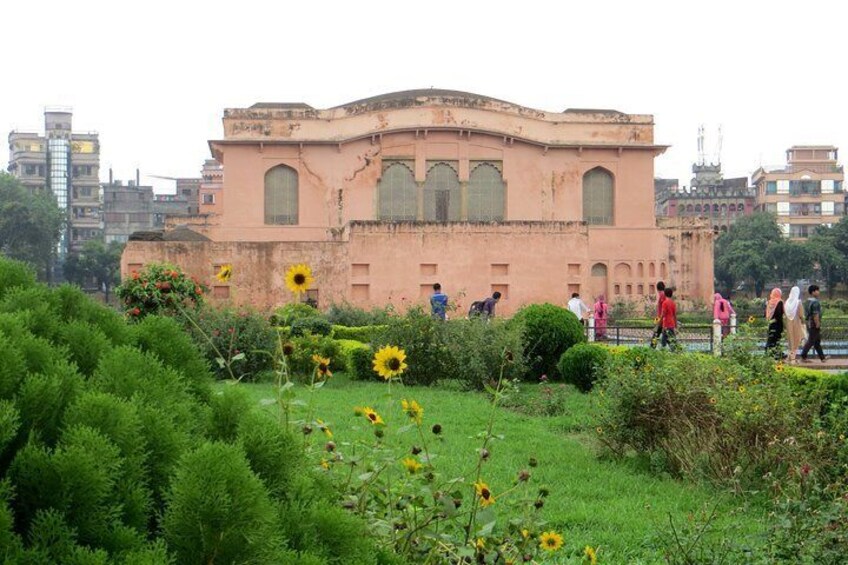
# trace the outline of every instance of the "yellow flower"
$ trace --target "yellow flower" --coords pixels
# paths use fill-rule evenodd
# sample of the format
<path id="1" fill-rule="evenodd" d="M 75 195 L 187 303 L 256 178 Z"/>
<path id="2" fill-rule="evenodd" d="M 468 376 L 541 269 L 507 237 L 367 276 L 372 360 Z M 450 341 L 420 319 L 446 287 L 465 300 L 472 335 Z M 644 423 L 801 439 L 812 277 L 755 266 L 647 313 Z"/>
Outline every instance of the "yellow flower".
<path id="1" fill-rule="evenodd" d="M 598 435 L 602 435 L 603 433 L 603 428 L 599 426 L 600 427 L 596 427 L 596 431 Z"/>
<path id="2" fill-rule="evenodd" d="M 480 502 L 482 507 L 486 507 L 490 505 L 495 503 L 495 498 L 489 488 L 487 484 L 481 481 L 474 483 L 474 485 L 477 493 L 480 498 Z"/>
<path id="3" fill-rule="evenodd" d="M 711 405 L 715 405 L 717 403 L 717 399 L 715 397 L 711 397 L 709 400 L 709 402 Z"/>
<path id="4" fill-rule="evenodd" d="M 477 538 L 476 542 L 475 543 L 475 548 L 479 551 L 481 551 L 485 549 L 485 540 L 482 538 Z"/>
<path id="5" fill-rule="evenodd" d="M 295 294 L 301 294 L 307 291 L 314 281 L 310 268 L 304 264 L 298 264 L 290 267 L 287 272 L 285 278 L 286 287 Z"/>
<path id="6" fill-rule="evenodd" d="M 590 546 L 586 546 L 584 550 L 584 554 L 590 565 L 597 565 L 597 561 L 596 550 Z"/>
<path id="7" fill-rule="evenodd" d="M 380 425 L 385 424 L 383 420 L 376 411 L 369 407 L 363 407 L 362 412 L 366 418 L 374 425 Z"/>
<path id="8" fill-rule="evenodd" d="M 529 538 L 530 534 L 529 530 L 527 529 L 522 529 L 521 532 L 522 538 L 525 539 L 525 540 Z"/>
<path id="9" fill-rule="evenodd" d="M 749 324 L 753 324 L 755 322 L 755 318 L 752 314 L 752 316 L 749 316 L 748 321 Z"/>
<path id="10" fill-rule="evenodd" d="M 784 366 L 782 362 L 780 362 L 775 365 L 775 369 L 777 372 L 781 372 L 784 370 Z"/>
<path id="11" fill-rule="evenodd" d="M 330 465 L 328 461 L 327 460 L 322 458 L 321 463 L 321 467 L 326 470 L 328 470 L 330 469 Z"/>
<path id="12" fill-rule="evenodd" d="M 313 363 L 315 363 L 318 374 L 323 377 L 327 377 L 332 376 L 332 372 L 329 370 L 330 360 L 329 358 L 324 358 L 317 354 L 313 354 L 312 359 Z"/>
<path id="13" fill-rule="evenodd" d="M 747 391 L 746 390 L 745 386 L 741 385 L 739 385 L 738 390 L 739 393 L 743 394 Z"/>
<path id="14" fill-rule="evenodd" d="M 404 399 L 402 401 L 402 406 L 403 410 L 407 415 L 410 419 L 414 420 L 417 424 L 421 425 L 423 414 L 423 408 L 414 400 L 408 401 Z"/>
<path id="15" fill-rule="evenodd" d="M 403 373 L 407 366 L 405 362 L 406 356 L 404 351 L 395 346 L 385 346 L 378 350 L 373 359 L 373 370 L 386 380 L 388 380 Z"/>
<path id="16" fill-rule="evenodd" d="M 227 283 L 230 279 L 232 275 L 232 264 L 226 264 L 221 266 L 219 272 L 214 277 L 222 283 Z"/>
<path id="17" fill-rule="evenodd" d="M 401 462 L 409 474 L 416 474 L 423 466 L 418 460 L 412 457 L 405 457 Z"/>
<path id="18" fill-rule="evenodd" d="M 552 552 L 559 550 L 563 545 L 563 540 L 562 536 L 554 531 L 549 531 L 547 532 L 543 532 L 539 538 L 541 548 L 547 551 Z"/>
<path id="19" fill-rule="evenodd" d="M 329 427 L 320 419 L 317 419 L 316 421 L 320 430 L 325 434 L 328 439 L 332 439 L 333 438 L 333 434 Z"/>

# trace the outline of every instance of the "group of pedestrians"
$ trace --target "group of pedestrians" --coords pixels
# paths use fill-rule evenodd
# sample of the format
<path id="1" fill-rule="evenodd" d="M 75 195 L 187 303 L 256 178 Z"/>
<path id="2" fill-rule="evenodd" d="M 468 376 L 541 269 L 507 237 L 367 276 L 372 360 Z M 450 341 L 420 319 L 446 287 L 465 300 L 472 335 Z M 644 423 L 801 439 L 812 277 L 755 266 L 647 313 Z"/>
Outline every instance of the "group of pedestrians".
<path id="1" fill-rule="evenodd" d="M 764 314 L 769 325 L 765 350 L 780 361 L 784 357 L 781 339 L 785 328 L 788 342 L 788 360 L 791 365 L 797 362 L 797 352 L 803 340 L 804 344 L 800 356 L 801 362 L 809 362 L 807 355 L 812 348 L 823 363 L 827 358 L 821 345 L 822 307 L 818 298 L 820 293 L 819 285 L 810 285 L 808 289 L 809 298 L 805 307 L 801 300 L 801 292 L 798 286 L 793 286 L 786 301 L 782 300 L 782 292 L 778 287 L 771 290 Z"/>
<path id="2" fill-rule="evenodd" d="M 496 306 L 502 295 L 500 292 L 496 291 L 491 296 L 479 301 L 472 302 L 468 314 L 468 319 L 477 318 L 487 320 L 494 317 Z M 433 284 L 433 293 L 430 298 L 431 316 L 436 319 L 447 320 L 448 297 L 443 291 L 440 283 Z"/>

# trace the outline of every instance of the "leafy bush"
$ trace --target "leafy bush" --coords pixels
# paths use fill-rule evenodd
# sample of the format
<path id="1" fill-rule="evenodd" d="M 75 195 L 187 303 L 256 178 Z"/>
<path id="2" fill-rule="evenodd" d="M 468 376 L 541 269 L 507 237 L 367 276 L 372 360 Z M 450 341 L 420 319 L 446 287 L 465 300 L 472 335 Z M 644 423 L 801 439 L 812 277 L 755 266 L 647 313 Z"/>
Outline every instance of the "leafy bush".
<path id="1" fill-rule="evenodd" d="M 336 371 L 345 369 L 344 361 L 341 356 L 339 345 L 336 341 L 328 337 L 308 334 L 301 337 L 295 337 L 290 341 L 294 349 L 292 355 L 288 357 L 289 369 L 293 375 L 306 376 L 311 374 L 314 368 L 313 355 L 317 354 L 331 360 L 331 368 Z"/>
<path id="2" fill-rule="evenodd" d="M 409 310 L 405 316 L 392 319 L 375 344 L 375 350 L 384 345 L 395 345 L 405 350 L 408 367 L 403 376 L 403 383 L 413 385 L 429 385 L 441 379 L 454 377 L 450 373 L 449 353 L 445 325 L 441 320 L 436 320 L 426 313 L 418 306 Z"/>
<path id="3" fill-rule="evenodd" d="M 177 371 L 182 375 L 190 390 L 196 397 L 202 400 L 208 399 L 210 382 L 212 378 L 208 365 L 189 337 L 175 320 L 160 316 L 152 316 L 142 320 L 132 328 L 132 341 L 140 350 L 149 352 L 159 358 L 164 365 Z"/>
<path id="4" fill-rule="evenodd" d="M 486 384 L 493 384 L 498 380 L 502 370 L 504 378 L 508 380 L 525 378 L 527 367 L 523 353 L 523 330 L 521 326 L 496 319 L 484 324 L 477 320 L 453 320 L 444 325 L 446 343 L 448 352 L 447 359 L 447 372 L 442 378 L 446 376 L 458 380 L 467 389 L 482 390 Z"/>
<path id="5" fill-rule="evenodd" d="M 5 297 L 0 303 L 0 312 L 11 313 L 26 313 L 21 318 L 28 330 L 35 336 L 49 340 L 53 340 L 57 336 L 61 322 L 57 313 L 57 306 L 54 296 L 46 286 L 39 285 L 31 288 L 19 288 L 6 293 Z"/>
<path id="6" fill-rule="evenodd" d="M 254 411 L 244 415 L 238 425 L 238 442 L 244 451 L 251 469 L 261 479 L 272 496 L 278 500 L 286 500 L 292 493 L 292 486 L 303 472 L 305 467 L 302 445 L 278 420 L 264 413 Z"/>
<path id="7" fill-rule="evenodd" d="M 26 362 L 23 355 L 13 342 L 0 333 L 0 399 L 12 397 L 18 389 L 23 378 L 26 372 Z"/>
<path id="8" fill-rule="evenodd" d="M 116 294 L 120 300 L 128 316 L 132 319 L 140 319 L 151 314 L 173 315 L 185 310 L 193 310 L 202 304 L 207 288 L 195 278 L 189 278 L 176 266 L 165 264 L 149 264 L 140 272 L 133 272 L 116 290 Z"/>
<path id="9" fill-rule="evenodd" d="M 57 363 L 48 373 L 31 375 L 24 381 L 18 393 L 16 404 L 21 416 L 21 435 L 25 437 L 32 434 L 51 448 L 58 441 L 66 409 L 74 401 L 84 388 L 84 380 L 72 363 Z"/>
<path id="10" fill-rule="evenodd" d="M 376 563 L 375 556 L 377 549 L 362 520 L 325 501 L 320 501 L 303 507 L 287 508 L 281 514 L 282 527 L 293 549 L 304 551 L 321 558 L 323 563 L 342 565 L 364 565 Z"/>
<path id="11" fill-rule="evenodd" d="M 102 355 L 111 348 L 112 344 L 105 334 L 92 324 L 81 321 L 72 321 L 61 326 L 59 330 L 58 341 L 67 346 L 71 360 L 76 364 L 82 374 L 91 375 L 94 371 Z"/>
<path id="12" fill-rule="evenodd" d="M 347 303 L 340 304 L 332 304 L 327 311 L 326 316 L 330 323 L 336 325 L 350 327 L 357 327 L 379 325 L 386 325 L 395 314 L 394 309 L 391 305 L 384 307 L 375 307 L 368 311 Z"/>
<path id="13" fill-rule="evenodd" d="M 302 336 L 308 333 L 314 335 L 329 336 L 332 332 L 332 325 L 324 317 L 301 318 L 294 321 L 291 326 L 291 336 Z"/>
<path id="14" fill-rule="evenodd" d="M 321 312 L 309 304 L 303 303 L 291 303 L 275 310 L 272 321 L 274 325 L 290 326 L 296 321 L 305 318 L 321 317 Z"/>
<path id="15" fill-rule="evenodd" d="M 36 279 L 34 270 L 24 262 L 10 260 L 0 256 L 0 300 L 9 292 L 17 288 L 30 288 L 36 285 Z"/>
<path id="16" fill-rule="evenodd" d="M 209 365 L 213 367 L 216 378 L 221 379 L 232 378 L 226 367 L 227 363 L 236 379 L 251 381 L 256 380 L 261 373 L 273 369 L 273 354 L 277 348 L 277 334 L 275 329 L 265 318 L 255 311 L 243 309 L 205 307 L 193 319 L 196 324 L 187 323 L 186 327 L 192 336 L 197 348 L 202 351 Z"/>
<path id="17" fill-rule="evenodd" d="M 332 326 L 333 332 L 333 337 L 339 340 L 355 340 L 368 345 L 377 339 L 381 332 L 385 331 L 386 326 L 384 325 L 353 327 L 349 327 L 338 325 Z"/>
<path id="18" fill-rule="evenodd" d="M 588 392 L 592 389 L 598 373 L 602 371 L 602 367 L 609 357 L 609 352 L 605 347 L 589 343 L 575 345 L 563 353 L 558 364 L 558 370 L 564 381 L 573 385 L 583 392 Z"/>
<path id="19" fill-rule="evenodd" d="M 356 380 L 367 380 L 377 378 L 377 374 L 373 370 L 373 360 L 374 352 L 371 347 L 367 345 L 363 347 L 352 348 L 348 351 L 347 358 L 347 370 L 351 379 Z"/>
<path id="20" fill-rule="evenodd" d="M 524 329 L 524 354 L 530 366 L 532 376 L 537 377 L 544 374 L 551 378 L 559 375 L 557 364 L 563 353 L 572 346 L 585 341 L 585 337 L 583 327 L 574 315 L 566 309 L 550 304 L 534 304 L 525 307 L 518 311 L 511 322 L 521 324 Z"/>
<path id="21" fill-rule="evenodd" d="M 208 437 L 213 440 L 231 443 L 235 441 L 239 425 L 243 417 L 247 415 L 251 409 L 253 404 L 250 398 L 244 389 L 234 386 L 230 386 L 213 395 L 210 403 L 211 411 L 209 415 Z"/>
<path id="22" fill-rule="evenodd" d="M 269 555 L 273 552 L 275 511 L 264 485 L 252 471 L 241 449 L 235 446 L 217 443 L 206 443 L 183 458 L 176 472 L 168 498 L 169 502 L 163 521 L 165 539 L 179 563 L 262 563 L 273 562 Z"/>
<path id="23" fill-rule="evenodd" d="M 6 447 L 15 437 L 20 424 L 19 414 L 13 403 L 9 401 L 0 400 L 0 455 L 2 455 Z"/>

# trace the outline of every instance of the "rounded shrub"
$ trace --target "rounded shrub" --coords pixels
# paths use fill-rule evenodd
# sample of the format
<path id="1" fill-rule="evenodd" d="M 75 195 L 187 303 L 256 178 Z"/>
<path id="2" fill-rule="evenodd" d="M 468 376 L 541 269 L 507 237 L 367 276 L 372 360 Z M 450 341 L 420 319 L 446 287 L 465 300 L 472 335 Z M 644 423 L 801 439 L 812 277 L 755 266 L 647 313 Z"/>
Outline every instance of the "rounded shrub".
<path id="1" fill-rule="evenodd" d="M 373 359 L 374 353 L 371 347 L 366 346 L 351 349 L 348 353 L 347 363 L 348 362 L 347 368 L 350 378 L 354 380 L 369 380 L 377 377 L 377 375 L 373 370 Z"/>
<path id="2" fill-rule="evenodd" d="M 302 442 L 298 442 L 289 430 L 273 417 L 263 412 L 251 411 L 242 418 L 238 428 L 238 441 L 245 453 L 252 470 L 264 483 L 272 496 L 278 500 L 287 500 L 291 495 L 292 485 L 302 473 L 304 467 Z"/>
<path id="3" fill-rule="evenodd" d="M 6 447 L 14 438 L 17 432 L 20 422 L 19 414 L 14 404 L 10 401 L 4 400 L 0 400 L 0 455 L 2 455 Z"/>
<path id="4" fill-rule="evenodd" d="M 76 364 L 82 374 L 88 376 L 93 373 L 102 355 L 111 348 L 112 344 L 106 335 L 95 326 L 83 321 L 72 321 L 61 325 L 58 334 L 58 341 L 67 347 L 71 360 Z"/>
<path id="5" fill-rule="evenodd" d="M 17 396 L 16 404 L 20 413 L 23 435 L 32 434 L 51 447 L 58 441 L 66 409 L 83 390 L 84 380 L 77 370 L 76 366 L 67 362 L 62 362 L 52 366 L 48 372 L 29 376 L 22 384 Z"/>
<path id="6" fill-rule="evenodd" d="M 206 290 L 205 286 L 195 279 L 187 276 L 176 266 L 165 264 L 149 264 L 140 272 L 134 272 L 116 289 L 116 293 L 130 319 L 140 319 L 151 314 L 173 315 L 184 310 L 193 310 L 202 304 Z"/>
<path id="7" fill-rule="evenodd" d="M 264 485 L 251 469 L 240 447 L 219 443 L 206 443 L 184 457 L 174 475 L 163 522 L 164 536 L 178 563 L 251 563 L 274 562 L 266 560 L 266 554 L 274 543 L 276 514 Z"/>
<path id="8" fill-rule="evenodd" d="M 59 317 L 57 302 L 50 289 L 45 286 L 39 285 L 28 288 L 17 288 L 8 292 L 0 303 L 0 312 L 13 313 L 26 313 L 23 319 L 28 330 L 34 335 L 52 341 L 58 333 L 61 321 Z"/>
<path id="9" fill-rule="evenodd" d="M 573 385 L 583 392 L 589 392 L 592 388 L 601 368 L 608 358 L 610 354 L 605 347 L 594 344 L 585 343 L 575 345 L 563 353 L 558 364 L 558 370 L 564 381 Z"/>
<path id="10" fill-rule="evenodd" d="M 585 337 L 583 327 L 575 315 L 566 309 L 552 304 L 531 304 L 518 311 L 511 321 L 512 324 L 521 324 L 524 329 L 524 348 L 525 358 L 530 366 L 532 377 L 537 378 L 544 374 L 550 377 L 558 375 L 557 363 L 564 352 L 574 345 L 585 341 Z"/>
<path id="11" fill-rule="evenodd" d="M 36 285 L 36 279 L 34 270 L 23 262 L 12 260 L 0 256 L 0 300 L 11 290 L 17 288 L 29 288 Z"/>
<path id="12" fill-rule="evenodd" d="M 275 325 L 291 326 L 295 321 L 306 318 L 320 317 L 321 313 L 317 309 L 310 305 L 305 303 L 291 303 L 275 310 L 272 321 Z"/>
<path id="13" fill-rule="evenodd" d="M 328 336 L 332 331 L 332 324 L 324 317 L 315 317 L 303 318 L 295 320 L 291 325 L 291 336 L 302 336 L 308 333 L 313 335 Z"/>
<path id="14" fill-rule="evenodd" d="M 253 408 L 253 403 L 248 394 L 242 387 L 234 386 L 228 386 L 212 396 L 209 404 L 211 409 L 208 420 L 209 422 L 207 435 L 210 439 L 230 443 L 234 442 L 237 436 L 238 428 L 241 421 Z"/>
<path id="15" fill-rule="evenodd" d="M 10 339 L 9 340 L 0 332 L 0 399 L 9 398 L 13 396 L 24 379 L 26 372 L 26 362 L 23 355 Z"/>

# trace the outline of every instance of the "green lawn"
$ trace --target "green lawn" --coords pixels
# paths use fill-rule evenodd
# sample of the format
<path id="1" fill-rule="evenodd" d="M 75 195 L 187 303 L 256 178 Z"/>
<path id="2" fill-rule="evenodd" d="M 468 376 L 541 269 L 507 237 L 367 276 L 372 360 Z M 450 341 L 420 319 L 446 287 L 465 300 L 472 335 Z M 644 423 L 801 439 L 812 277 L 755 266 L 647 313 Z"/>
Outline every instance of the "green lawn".
<path id="1" fill-rule="evenodd" d="M 494 432 L 505 437 L 491 446 L 491 460 L 484 465 L 484 477 L 495 493 L 510 487 L 518 471 L 527 467 L 528 460 L 533 456 L 540 462 L 531 479 L 537 485 L 548 485 L 551 492 L 544 509 L 544 517 L 565 536 L 566 546 L 560 556 L 561 562 L 577 562 L 576 557 L 585 545 L 600 546 L 599 558 L 602 563 L 663 563 L 661 546 L 656 539 L 656 531 L 667 526 L 670 515 L 677 525 L 686 522 L 688 516 L 718 504 L 719 518 L 714 525 L 742 543 L 754 541 L 762 528 L 764 512 L 755 505 L 747 511 L 732 511 L 742 505 L 741 499 L 722 495 L 715 490 L 655 476 L 628 462 L 598 458 L 591 415 L 591 396 L 572 391 L 566 398 L 567 413 L 557 417 L 529 416 L 504 408 L 498 408 Z M 315 394 L 315 415 L 331 426 L 337 443 L 362 438 L 371 433 L 370 425 L 353 413 L 353 406 L 372 406 L 391 424 L 401 425 L 400 398 L 415 398 L 424 408 L 424 422 L 427 427 L 439 422 L 443 428 L 442 441 L 430 443 L 435 463 L 444 476 L 465 476 L 471 481 L 479 441 L 474 437 L 485 428 L 490 409 L 486 395 L 435 388 L 394 388 L 395 409 L 388 412 L 387 384 L 351 382 L 338 375 Z M 240 384 L 257 400 L 273 397 L 272 386 L 263 384 Z M 412 433 L 390 441 L 398 447 L 400 457 L 416 439 Z"/>

